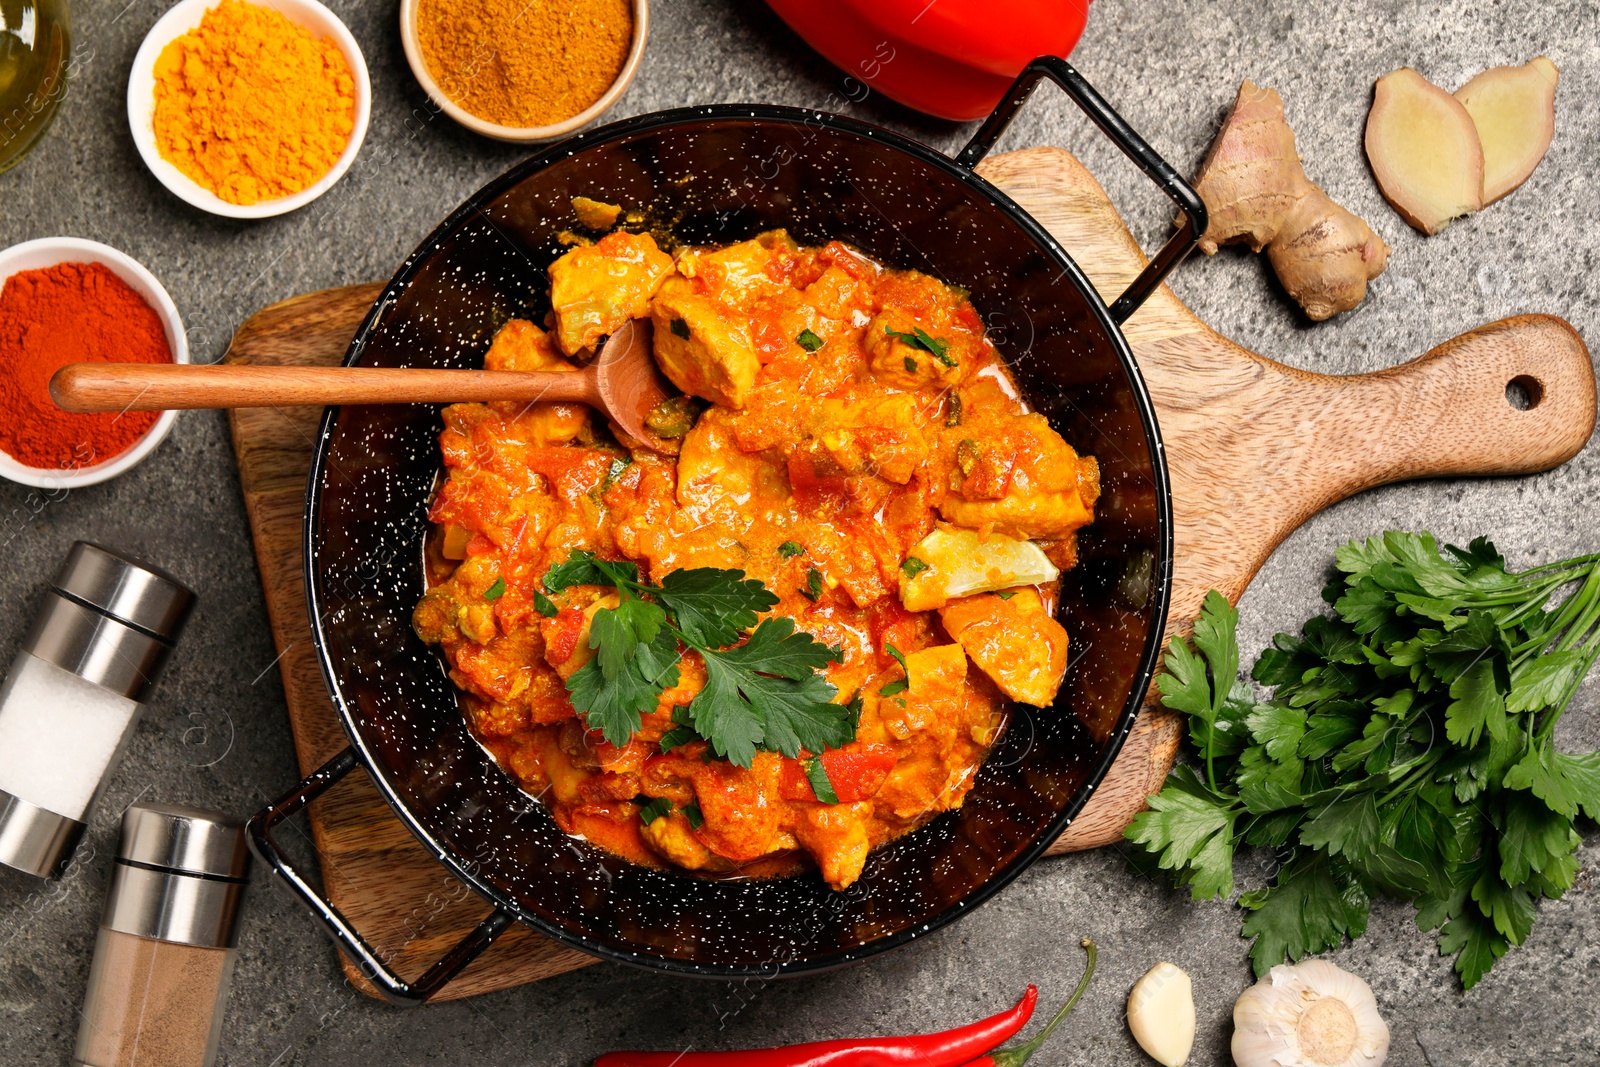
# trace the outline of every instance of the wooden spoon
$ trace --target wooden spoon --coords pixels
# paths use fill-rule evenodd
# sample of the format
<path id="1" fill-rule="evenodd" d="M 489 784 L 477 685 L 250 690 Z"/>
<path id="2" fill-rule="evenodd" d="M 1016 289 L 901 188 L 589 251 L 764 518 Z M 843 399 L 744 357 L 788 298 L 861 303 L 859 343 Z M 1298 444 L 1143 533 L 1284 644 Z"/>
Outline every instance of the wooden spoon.
<path id="1" fill-rule="evenodd" d="M 631 319 L 608 338 L 597 357 L 576 372 L 534 372 L 409 368 L 293 367 L 286 366 L 81 363 L 64 365 L 51 379 L 50 392 L 57 405 L 70 412 L 90 412 L 354 404 L 443 403 L 478 401 L 564 401 L 585 403 L 606 414 L 624 434 L 658 451 L 676 452 L 676 443 L 663 441 L 644 425 L 647 414 L 671 396 L 651 354 L 651 329 L 648 323 Z"/>

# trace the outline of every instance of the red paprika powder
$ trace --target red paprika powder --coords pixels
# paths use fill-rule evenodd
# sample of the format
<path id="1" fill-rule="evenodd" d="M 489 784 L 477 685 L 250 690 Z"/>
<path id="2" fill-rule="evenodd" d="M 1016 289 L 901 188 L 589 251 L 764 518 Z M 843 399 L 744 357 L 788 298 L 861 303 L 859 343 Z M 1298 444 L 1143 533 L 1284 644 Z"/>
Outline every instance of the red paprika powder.
<path id="1" fill-rule="evenodd" d="M 19 272 L 6 279 L 0 291 L 0 449 L 23 465 L 49 469 L 76 469 L 106 461 L 127 450 L 154 425 L 159 413 L 142 412 L 81 414 L 62 411 L 51 399 L 47 385 L 57 368 L 75 362 L 162 363 L 172 359 L 161 318 L 136 291 L 102 263 L 63 263 L 52 267 Z"/>

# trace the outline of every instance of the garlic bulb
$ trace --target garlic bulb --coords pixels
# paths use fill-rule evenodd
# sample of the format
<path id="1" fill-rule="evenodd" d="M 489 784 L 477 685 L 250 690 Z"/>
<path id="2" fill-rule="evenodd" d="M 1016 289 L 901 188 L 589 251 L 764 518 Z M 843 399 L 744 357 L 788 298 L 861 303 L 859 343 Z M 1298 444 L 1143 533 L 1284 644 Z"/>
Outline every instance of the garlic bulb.
<path id="1" fill-rule="evenodd" d="M 1170 962 L 1161 962 L 1150 969 L 1133 987 L 1127 1002 L 1127 1020 L 1133 1036 L 1142 1049 L 1164 1067 L 1179 1067 L 1186 1062 L 1194 1042 L 1196 1023 L 1191 980 L 1188 974 Z"/>
<path id="2" fill-rule="evenodd" d="M 1366 982 L 1326 961 L 1311 959 L 1292 965 L 1280 965 L 1240 996 L 1234 1007 L 1235 1032 L 1232 1041 L 1232 1055 L 1237 1067 L 1380 1067 L 1386 1059 L 1390 1041 L 1388 1028 L 1378 1011 L 1374 995 Z"/>

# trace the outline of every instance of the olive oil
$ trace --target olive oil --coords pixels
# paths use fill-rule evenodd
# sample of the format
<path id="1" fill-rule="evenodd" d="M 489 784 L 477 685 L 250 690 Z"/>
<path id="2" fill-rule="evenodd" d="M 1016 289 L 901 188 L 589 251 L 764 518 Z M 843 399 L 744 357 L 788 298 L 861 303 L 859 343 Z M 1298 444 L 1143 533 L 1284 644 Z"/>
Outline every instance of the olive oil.
<path id="1" fill-rule="evenodd" d="M 0 0 L 0 173 L 17 164 L 49 128 L 65 92 L 70 50 L 70 24 L 66 0 Z"/>

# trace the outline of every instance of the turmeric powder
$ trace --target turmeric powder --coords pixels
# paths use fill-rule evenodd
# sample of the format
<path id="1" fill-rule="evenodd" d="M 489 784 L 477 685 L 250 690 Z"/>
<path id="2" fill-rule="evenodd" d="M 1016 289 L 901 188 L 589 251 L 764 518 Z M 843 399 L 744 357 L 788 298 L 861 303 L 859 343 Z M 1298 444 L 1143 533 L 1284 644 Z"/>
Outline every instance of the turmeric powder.
<path id="1" fill-rule="evenodd" d="M 630 0 L 420 0 L 417 17 L 418 39 L 427 69 L 444 94 L 468 112 L 490 123 L 521 128 L 549 125 L 574 116 L 596 102 L 619 77 L 630 49 L 634 30 Z"/>
<path id="2" fill-rule="evenodd" d="M 230 203 L 245 205 L 295 194 L 316 182 L 332 169 L 348 143 L 354 128 L 354 79 L 346 56 L 332 40 L 318 38 L 277 11 L 240 0 L 225 0 L 205 13 L 199 26 L 165 46 L 155 65 L 154 133 L 160 154 L 190 178 Z"/>

